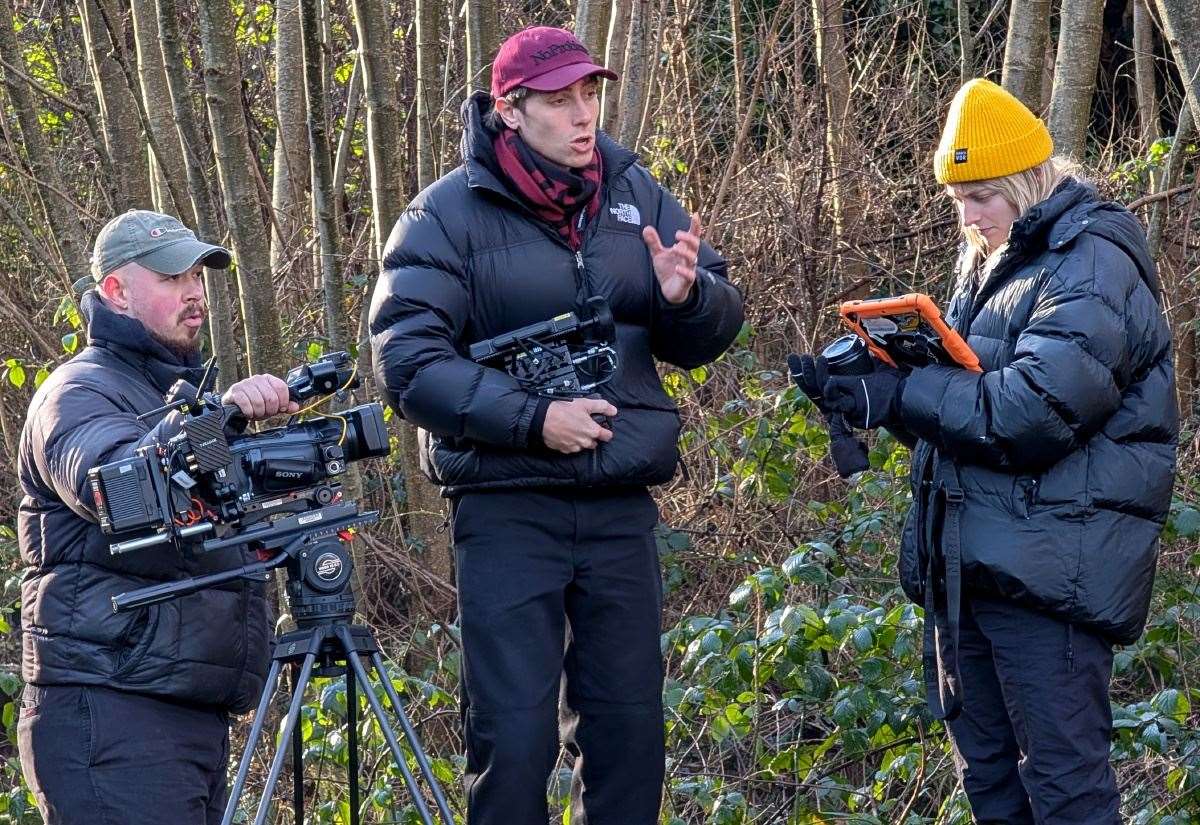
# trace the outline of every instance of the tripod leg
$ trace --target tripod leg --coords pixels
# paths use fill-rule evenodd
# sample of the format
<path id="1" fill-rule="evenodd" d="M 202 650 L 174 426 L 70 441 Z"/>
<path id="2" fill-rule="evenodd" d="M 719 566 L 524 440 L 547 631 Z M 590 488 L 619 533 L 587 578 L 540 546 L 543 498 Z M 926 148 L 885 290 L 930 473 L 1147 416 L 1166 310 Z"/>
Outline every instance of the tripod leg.
<path id="1" fill-rule="evenodd" d="M 404 711 L 400 698 L 388 677 L 381 654 L 377 652 L 371 654 L 371 662 L 377 673 L 389 701 L 399 720 L 404 734 L 417 760 L 420 769 L 430 787 L 441 817 L 445 823 L 454 823 L 453 818 L 443 792 L 433 772 L 418 736 Z"/>
<path id="2" fill-rule="evenodd" d="M 303 822 L 304 800 L 303 767 L 303 730 L 301 725 L 296 725 L 291 736 L 294 822 L 299 823 Z"/>
<path id="3" fill-rule="evenodd" d="M 369 686 L 369 678 L 355 649 L 347 627 L 343 626 L 336 630 L 346 649 L 347 660 L 359 680 L 364 686 L 364 693 L 393 755 L 396 765 L 401 772 L 422 822 L 426 825 L 433 825 L 433 820 L 415 778 L 409 769 L 402 749 L 393 731 L 383 708 L 373 690 Z M 446 824 L 452 825 L 454 819 L 447 819 Z"/>
<path id="4" fill-rule="evenodd" d="M 221 825 L 232 825 L 238 802 L 242 794 L 253 755 L 261 735 L 270 702 L 277 688 L 281 665 L 280 661 L 273 660 L 265 681 L 263 691 L 238 769 L 234 783 L 230 790 Z"/>
<path id="5" fill-rule="evenodd" d="M 308 684 L 319 647 L 317 640 L 321 632 L 315 631 L 309 652 L 305 656 L 292 696 L 281 737 L 281 742 L 286 742 L 291 736 L 300 716 L 300 709 L 303 703 L 303 695 Z M 264 825 L 271 808 L 271 800 L 281 772 L 283 762 L 287 752 L 285 748 L 279 747 L 275 753 L 264 789 L 262 798 L 253 825 Z"/>
<path id="6" fill-rule="evenodd" d="M 347 668 L 346 672 L 347 716 L 348 773 L 350 816 L 350 825 L 359 825 L 359 766 L 358 761 L 357 704 L 356 677 L 353 669 Z"/>

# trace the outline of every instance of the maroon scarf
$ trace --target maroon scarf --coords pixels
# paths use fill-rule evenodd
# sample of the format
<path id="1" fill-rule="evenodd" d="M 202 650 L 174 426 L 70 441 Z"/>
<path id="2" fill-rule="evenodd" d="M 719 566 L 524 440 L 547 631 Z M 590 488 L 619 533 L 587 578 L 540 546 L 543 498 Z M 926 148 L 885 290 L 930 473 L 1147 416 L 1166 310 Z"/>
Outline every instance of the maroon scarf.
<path id="1" fill-rule="evenodd" d="M 537 216 L 551 225 L 574 251 L 580 248 L 579 216 L 582 210 L 586 209 L 587 221 L 593 220 L 599 212 L 602 171 L 602 161 L 598 150 L 594 149 L 592 162 L 579 169 L 563 167 L 532 151 L 515 130 L 502 128 L 493 140 L 493 146 L 500 168 L 526 204 Z"/>

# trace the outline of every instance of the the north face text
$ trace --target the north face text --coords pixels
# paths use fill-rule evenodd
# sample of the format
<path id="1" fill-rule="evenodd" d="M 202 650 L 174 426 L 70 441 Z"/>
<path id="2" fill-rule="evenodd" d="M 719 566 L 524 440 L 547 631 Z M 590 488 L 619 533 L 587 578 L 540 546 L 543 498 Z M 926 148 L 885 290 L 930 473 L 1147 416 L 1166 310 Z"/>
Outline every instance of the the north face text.
<path id="1" fill-rule="evenodd" d="M 558 55 L 568 51 L 578 51 L 587 53 L 586 48 L 580 44 L 575 42 L 564 42 L 564 43 L 553 45 L 541 51 L 532 54 L 535 61 L 540 62 L 548 60 Z"/>

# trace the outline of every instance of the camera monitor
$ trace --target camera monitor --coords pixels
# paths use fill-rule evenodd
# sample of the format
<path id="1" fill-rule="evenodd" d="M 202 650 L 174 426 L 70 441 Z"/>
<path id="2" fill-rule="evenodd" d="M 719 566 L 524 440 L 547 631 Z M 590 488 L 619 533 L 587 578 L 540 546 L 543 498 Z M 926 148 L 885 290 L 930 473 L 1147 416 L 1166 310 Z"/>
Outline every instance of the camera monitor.
<path id="1" fill-rule="evenodd" d="M 983 372 L 978 358 L 961 336 L 945 323 L 935 303 L 927 294 L 912 293 L 896 297 L 844 302 L 840 308 L 841 319 L 865 342 L 876 357 L 896 367 L 916 368 L 936 364 L 961 367 L 976 372 Z"/>

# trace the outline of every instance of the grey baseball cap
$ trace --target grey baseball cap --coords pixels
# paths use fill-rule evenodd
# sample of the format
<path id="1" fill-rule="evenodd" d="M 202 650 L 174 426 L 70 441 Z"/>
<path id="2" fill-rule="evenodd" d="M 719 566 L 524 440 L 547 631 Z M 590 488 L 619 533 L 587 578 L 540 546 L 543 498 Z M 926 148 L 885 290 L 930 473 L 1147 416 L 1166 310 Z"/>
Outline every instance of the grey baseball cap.
<path id="1" fill-rule="evenodd" d="M 176 218 L 165 214 L 143 210 L 130 210 L 111 220 L 102 228 L 95 241 L 92 259 L 92 276 L 98 284 L 106 275 L 127 263 L 134 262 L 152 271 L 171 276 L 182 274 L 198 263 L 214 269 L 225 269 L 231 264 L 231 253 L 223 247 L 198 240 L 195 234 Z"/>

